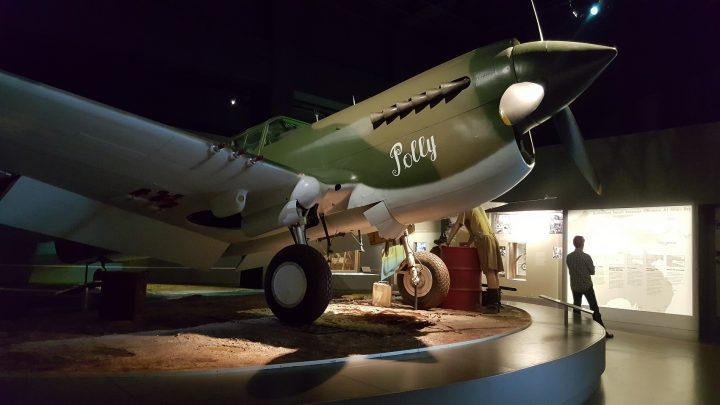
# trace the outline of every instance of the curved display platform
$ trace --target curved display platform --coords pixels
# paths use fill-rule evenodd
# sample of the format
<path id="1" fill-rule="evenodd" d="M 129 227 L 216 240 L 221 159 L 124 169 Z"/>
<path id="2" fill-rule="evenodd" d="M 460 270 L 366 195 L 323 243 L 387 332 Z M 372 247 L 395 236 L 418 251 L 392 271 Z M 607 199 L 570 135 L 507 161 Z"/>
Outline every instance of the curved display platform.
<path id="1" fill-rule="evenodd" d="M 513 306 L 519 307 L 532 314 L 533 322 L 530 327 L 514 334 L 488 340 L 471 341 L 388 356 L 371 356 L 237 369 L 224 369 L 196 372 L 141 373 L 63 377 L 0 377 L 0 388 L 4 403 L 72 402 L 81 403 L 176 402 L 292 403 L 347 401 L 351 402 L 396 403 L 400 400 L 416 403 L 458 402 L 547 403 L 580 403 L 596 389 L 605 366 L 604 329 L 587 317 L 570 317 L 567 328 L 565 324 L 565 310 L 533 304 L 514 302 Z"/>

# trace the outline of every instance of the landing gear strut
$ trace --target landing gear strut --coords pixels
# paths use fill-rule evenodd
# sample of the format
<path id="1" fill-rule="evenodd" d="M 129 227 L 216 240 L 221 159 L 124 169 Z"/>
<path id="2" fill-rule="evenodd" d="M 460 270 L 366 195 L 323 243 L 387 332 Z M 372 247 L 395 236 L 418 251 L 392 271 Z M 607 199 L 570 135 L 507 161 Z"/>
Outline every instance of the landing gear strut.
<path id="1" fill-rule="evenodd" d="M 331 272 L 328 264 L 320 252 L 307 245 L 304 217 L 301 223 L 289 227 L 296 244 L 284 248 L 274 256 L 269 265 L 265 277 L 265 295 L 268 305 L 276 317 L 282 322 L 296 326 L 311 323 L 321 315 L 327 307 L 331 298 Z"/>
<path id="2" fill-rule="evenodd" d="M 398 273 L 398 288 L 405 303 L 411 305 L 416 309 L 428 309 L 439 306 L 446 299 L 450 285 L 450 276 L 447 267 L 439 257 L 429 252 L 414 252 L 410 249 L 407 230 L 401 238 L 406 254 L 405 271 Z"/>

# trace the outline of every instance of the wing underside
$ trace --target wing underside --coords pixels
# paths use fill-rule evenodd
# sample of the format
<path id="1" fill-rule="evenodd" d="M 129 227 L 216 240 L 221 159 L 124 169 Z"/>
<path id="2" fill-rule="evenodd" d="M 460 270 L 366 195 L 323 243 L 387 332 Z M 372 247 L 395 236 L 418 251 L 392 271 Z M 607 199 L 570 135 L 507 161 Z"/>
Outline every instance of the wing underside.
<path id="1" fill-rule="evenodd" d="M 65 190 L 22 176 L 0 201 L 0 223 L 14 227 L 117 251 L 158 258 L 196 268 L 210 268 L 224 252 L 228 245 L 226 242 L 111 206 Z"/>
<path id="2" fill-rule="evenodd" d="M 273 207 L 283 207 L 298 182 L 298 174 L 267 161 L 254 162 L 251 156 L 237 155 L 209 140 L 37 83 L 0 73 L 0 169 L 22 176 L 0 200 L 0 223 L 123 252 L 156 257 L 195 267 L 208 267 L 207 262 L 220 256 L 227 245 L 249 239 L 238 228 L 242 225 L 220 227 L 199 225 L 188 220 L 191 215 L 212 210 L 213 202 L 229 194 L 245 196 L 242 216 L 252 216 Z"/>

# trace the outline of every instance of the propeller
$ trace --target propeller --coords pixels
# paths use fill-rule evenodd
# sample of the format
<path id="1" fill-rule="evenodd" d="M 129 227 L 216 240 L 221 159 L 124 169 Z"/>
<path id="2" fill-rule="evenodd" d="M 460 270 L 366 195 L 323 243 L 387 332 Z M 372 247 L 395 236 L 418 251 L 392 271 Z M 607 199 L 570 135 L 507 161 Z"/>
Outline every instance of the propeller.
<path id="1" fill-rule="evenodd" d="M 598 195 L 602 195 L 602 186 L 598 180 L 596 173 L 590 161 L 584 146 L 584 141 L 580 130 L 574 116 L 569 107 L 566 107 L 559 112 L 553 118 L 560 137 L 563 143 L 583 176 Z"/>

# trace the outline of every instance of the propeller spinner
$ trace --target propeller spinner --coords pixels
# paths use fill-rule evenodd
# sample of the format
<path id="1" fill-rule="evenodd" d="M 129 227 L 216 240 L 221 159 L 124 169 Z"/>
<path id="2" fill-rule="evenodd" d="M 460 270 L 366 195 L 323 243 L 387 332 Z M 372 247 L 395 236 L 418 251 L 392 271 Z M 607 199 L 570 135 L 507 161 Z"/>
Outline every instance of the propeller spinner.
<path id="1" fill-rule="evenodd" d="M 560 41 L 540 41 L 515 45 L 512 51 L 513 67 L 518 83 L 508 86 L 501 99 L 499 109 L 500 117 L 506 125 L 512 125 L 518 133 L 526 133 L 536 126 L 554 116 L 559 135 L 582 174 L 598 195 L 602 194 L 602 189 L 585 149 L 582 136 L 576 121 L 568 106 L 576 98 L 593 82 L 614 58 L 618 52 L 615 48 L 592 44 Z"/>

